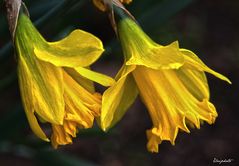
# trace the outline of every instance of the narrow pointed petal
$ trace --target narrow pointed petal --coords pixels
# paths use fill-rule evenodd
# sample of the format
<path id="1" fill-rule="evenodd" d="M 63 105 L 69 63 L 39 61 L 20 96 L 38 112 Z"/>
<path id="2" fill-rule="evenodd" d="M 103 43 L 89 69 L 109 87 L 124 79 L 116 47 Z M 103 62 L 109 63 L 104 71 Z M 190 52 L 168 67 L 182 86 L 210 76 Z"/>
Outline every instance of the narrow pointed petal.
<path id="1" fill-rule="evenodd" d="M 100 84 L 104 86 L 110 86 L 114 84 L 115 82 L 116 81 L 112 78 L 103 74 L 95 72 L 86 68 L 80 67 L 75 68 L 75 70 L 82 76 Z"/>
<path id="2" fill-rule="evenodd" d="M 38 122 L 36 117 L 32 111 L 27 110 L 26 106 L 24 106 L 24 109 L 26 109 L 26 115 L 31 128 L 35 135 L 43 140 L 48 142 L 50 141 L 47 137 L 44 132 L 41 128 Z"/>
<path id="3" fill-rule="evenodd" d="M 40 138 L 45 141 L 49 141 L 49 140 L 39 125 L 37 120 L 34 114 L 34 108 L 32 104 L 32 94 L 29 88 L 30 86 L 31 88 L 32 84 L 31 80 L 28 80 L 28 78 L 30 74 L 30 72 L 26 66 L 25 62 L 20 59 L 19 61 L 18 68 L 18 73 L 19 83 L 22 99 L 25 112 L 31 128 L 34 133 Z"/>
<path id="4" fill-rule="evenodd" d="M 117 123 L 122 117 L 125 113 L 127 109 L 131 106 L 137 96 L 138 92 L 137 88 L 133 79 L 131 75 L 127 75 L 136 68 L 134 67 L 136 66 L 123 66 L 123 69 L 121 69 L 119 80 L 104 92 L 102 99 L 102 106 L 100 120 L 100 124 L 101 128 L 105 131 L 107 130 Z"/>
<path id="5" fill-rule="evenodd" d="M 185 49 L 180 49 L 180 51 L 184 54 L 185 60 L 185 67 L 197 69 L 198 70 L 207 72 L 227 82 L 230 84 L 231 84 L 231 82 L 228 78 L 217 72 L 216 72 L 205 65 L 192 51 Z"/>
<path id="6" fill-rule="evenodd" d="M 183 65 L 184 63 L 184 58 L 179 50 L 178 43 L 179 42 L 175 42 L 167 46 L 153 46 L 148 48 L 148 50 L 144 50 L 144 52 L 143 54 L 139 52 L 132 54 L 132 56 L 126 63 L 126 65 L 141 65 L 154 69 L 177 69 Z"/>
<path id="7" fill-rule="evenodd" d="M 64 68 L 64 71 L 69 75 L 80 85 L 88 91 L 92 93 L 96 92 L 95 91 L 95 89 L 93 81 L 90 80 L 84 77 L 78 73 L 75 69 L 71 68 Z"/>
<path id="8" fill-rule="evenodd" d="M 48 43 L 48 44 L 41 47 L 36 47 L 34 48 L 34 52 L 38 58 L 44 61 L 54 64 L 56 66 L 73 67 L 80 67 L 78 66 L 84 67 L 89 66 L 98 59 L 104 50 L 103 47 L 102 42 L 97 38 L 93 35 L 84 31 L 80 30 L 75 30 L 68 36 L 60 41 Z"/>

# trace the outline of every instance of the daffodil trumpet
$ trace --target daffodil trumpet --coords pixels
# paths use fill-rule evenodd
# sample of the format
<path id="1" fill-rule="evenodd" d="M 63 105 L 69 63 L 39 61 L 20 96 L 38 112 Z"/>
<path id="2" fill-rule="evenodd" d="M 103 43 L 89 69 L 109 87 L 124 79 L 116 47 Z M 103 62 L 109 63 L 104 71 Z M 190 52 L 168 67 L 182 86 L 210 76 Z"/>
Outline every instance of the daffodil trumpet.
<path id="1" fill-rule="evenodd" d="M 125 16 L 119 19 L 117 26 L 119 38 L 122 46 L 125 61 L 121 69 L 116 76 L 116 82 L 109 88 L 105 91 L 102 97 L 102 104 L 100 120 L 100 125 L 103 130 L 106 131 L 118 122 L 122 118 L 126 111 L 134 101 L 138 93 L 147 108 L 153 124 L 152 128 L 146 131 L 148 140 L 147 149 L 151 152 L 158 152 L 158 145 L 164 140 L 168 140 L 174 145 L 179 129 L 189 133 L 188 126 L 195 126 L 200 129 L 200 121 L 205 121 L 210 124 L 214 123 L 218 115 L 214 106 L 209 100 L 210 94 L 207 80 L 205 72 L 209 73 L 222 80 L 231 83 L 229 79 L 206 66 L 192 51 L 185 49 L 179 47 L 178 41 L 172 42 L 171 44 L 164 46 L 156 43 L 147 35 L 135 21 Z"/>
<path id="2" fill-rule="evenodd" d="M 97 60 L 104 50 L 102 43 L 97 37 L 87 32 L 77 29 L 72 32 L 62 40 L 54 42 L 47 42 L 40 34 L 34 26 L 28 16 L 20 12 L 16 28 L 15 42 L 14 42 L 17 53 L 18 65 L 18 73 L 19 83 L 24 109 L 32 131 L 40 138 L 46 141 L 50 141 L 48 137 L 39 125 L 39 118 L 43 122 L 51 124 L 52 128 L 51 141 L 54 148 L 57 148 L 57 146 L 72 143 L 72 137 L 76 137 L 78 128 L 88 128 L 92 127 L 94 118 L 100 116 L 101 102 L 101 95 L 94 91 L 93 81 L 108 87 L 114 83 L 114 79 L 99 73 L 97 73 L 89 69 L 89 66 Z"/>

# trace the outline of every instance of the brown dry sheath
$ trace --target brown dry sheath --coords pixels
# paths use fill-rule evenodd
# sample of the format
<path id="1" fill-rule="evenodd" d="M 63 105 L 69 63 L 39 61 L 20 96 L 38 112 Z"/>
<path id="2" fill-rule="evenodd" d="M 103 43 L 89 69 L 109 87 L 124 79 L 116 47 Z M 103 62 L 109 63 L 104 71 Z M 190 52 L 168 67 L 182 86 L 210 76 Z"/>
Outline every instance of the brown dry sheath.
<path id="1" fill-rule="evenodd" d="M 22 2 L 21 0 L 5 0 L 5 5 L 7 14 L 7 18 L 9 27 L 9 30 L 11 34 L 12 39 L 14 42 L 15 37 L 15 33 L 17 25 L 18 18 Z"/>

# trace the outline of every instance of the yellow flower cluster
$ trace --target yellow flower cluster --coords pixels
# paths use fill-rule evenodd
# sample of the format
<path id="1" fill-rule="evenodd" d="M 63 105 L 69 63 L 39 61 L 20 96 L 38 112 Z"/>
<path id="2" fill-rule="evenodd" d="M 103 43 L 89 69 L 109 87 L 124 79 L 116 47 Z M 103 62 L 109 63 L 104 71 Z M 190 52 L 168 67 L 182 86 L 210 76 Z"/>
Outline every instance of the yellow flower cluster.
<path id="1" fill-rule="evenodd" d="M 148 140 L 147 147 L 150 152 L 158 152 L 158 146 L 163 140 L 167 140 L 174 144 L 179 129 L 186 132 L 190 132 L 187 126 L 195 126 L 200 129 L 200 122 L 205 121 L 210 124 L 214 123 L 217 116 L 216 110 L 213 104 L 209 101 L 210 97 L 209 89 L 205 72 L 209 73 L 229 83 L 232 83 L 226 77 L 214 71 L 205 65 L 194 53 L 189 50 L 180 48 L 177 41 L 165 46 L 160 45 L 151 40 L 134 20 L 126 16 L 120 19 L 117 25 L 119 38 L 121 42 L 124 55 L 124 64 L 114 79 L 105 75 L 90 70 L 90 65 L 98 59 L 104 50 L 102 43 L 99 39 L 91 34 L 81 30 L 75 30 L 62 40 L 55 42 L 47 42 L 40 34 L 26 15 L 20 14 L 19 16 L 14 43 L 16 47 L 18 56 L 18 74 L 22 100 L 28 121 L 33 132 L 40 138 L 46 141 L 51 141 L 53 147 L 57 149 L 58 145 L 72 144 L 72 138 L 75 137 L 79 129 L 84 129 L 91 128 L 95 118 L 98 118 L 98 123 L 102 130 L 106 131 L 115 125 L 120 120 L 139 94 L 143 102 L 147 108 L 153 124 L 151 129 L 146 132 Z M 102 95 L 96 92 L 94 88 L 93 81 L 105 86 L 110 86 Z M 50 123 L 52 130 L 51 134 L 46 135 L 39 123 Z M 103 10 L 105 4 L 100 0 L 93 0 L 96 6 Z M 122 0 L 123 4 L 131 1 Z"/>

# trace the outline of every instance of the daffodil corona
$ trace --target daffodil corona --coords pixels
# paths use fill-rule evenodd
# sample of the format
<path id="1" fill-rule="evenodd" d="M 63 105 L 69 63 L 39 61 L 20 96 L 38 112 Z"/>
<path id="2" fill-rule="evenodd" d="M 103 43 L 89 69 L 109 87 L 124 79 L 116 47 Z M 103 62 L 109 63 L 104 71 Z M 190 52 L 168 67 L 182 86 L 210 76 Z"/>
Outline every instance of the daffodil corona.
<path id="1" fill-rule="evenodd" d="M 180 48 L 177 41 L 165 46 L 160 45 L 151 40 L 142 30 L 136 22 L 129 18 L 122 18 L 118 24 L 118 32 L 125 58 L 125 62 L 118 74 L 116 78 L 117 82 L 104 92 L 102 99 L 102 108 L 100 120 L 100 124 L 103 130 L 107 130 L 120 120 L 128 108 L 133 102 L 139 92 L 142 99 L 147 108 L 153 123 L 153 127 L 146 132 L 148 140 L 147 147 L 150 152 L 158 152 L 158 146 L 163 140 L 167 140 L 174 144 L 177 134 L 179 129 L 190 133 L 188 126 L 195 126 L 200 129 L 200 121 L 205 121 L 210 124 L 214 123 L 217 116 L 216 110 L 213 104 L 209 100 L 209 89 L 205 72 L 210 73 L 217 77 L 230 83 L 228 79 L 222 75 L 212 70 L 203 63 L 194 53 L 189 50 Z"/>
<path id="2" fill-rule="evenodd" d="M 64 145 L 72 142 L 72 137 L 75 137 L 77 132 L 77 128 L 89 128 L 92 126 L 94 118 L 100 115 L 101 101 L 101 94 L 95 93 L 92 81 L 97 82 L 103 85 L 108 86 L 114 83 L 114 79 L 92 71 L 87 67 L 98 59 L 104 49 L 100 40 L 91 34 L 80 30 L 75 30 L 68 37 L 56 42 L 47 42 L 39 33 L 33 25 L 29 18 L 24 14 L 19 14 L 18 23 L 16 29 L 15 42 L 15 46 L 17 50 L 18 58 L 18 74 L 22 100 L 27 117 L 31 128 L 36 135 L 46 141 L 50 141 L 38 123 L 38 118 L 43 122 L 49 122 L 52 126 L 52 131 L 51 140 L 52 144 L 55 148 L 59 145 Z"/>

